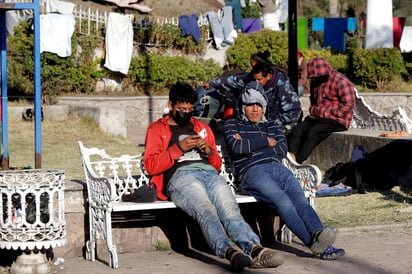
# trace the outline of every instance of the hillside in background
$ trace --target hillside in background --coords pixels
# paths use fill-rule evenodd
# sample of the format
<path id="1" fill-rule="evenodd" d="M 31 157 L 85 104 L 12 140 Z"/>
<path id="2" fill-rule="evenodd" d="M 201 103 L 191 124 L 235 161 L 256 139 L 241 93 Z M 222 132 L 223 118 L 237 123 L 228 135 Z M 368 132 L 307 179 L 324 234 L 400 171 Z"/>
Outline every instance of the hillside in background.
<path id="1" fill-rule="evenodd" d="M 165 17 L 177 17 L 181 15 L 188 14 L 188 15 L 195 14 L 203 14 L 209 11 L 214 10 L 218 10 L 221 6 L 218 1 L 214 0 L 149 0 L 145 0 L 140 2 L 140 4 L 149 6 L 154 9 L 153 13 L 150 15 Z M 108 2 L 97 0 L 65 0 L 75 3 L 79 6 L 86 7 L 90 7 L 92 10 L 95 9 L 110 11 L 114 11 L 118 10 L 117 6 Z M 126 13 L 135 13 L 139 14 L 138 12 L 132 9 L 126 9 Z"/>
<path id="2" fill-rule="evenodd" d="M 212 10 L 216 11 L 221 7 L 220 0 L 145 0 L 140 3 L 154 8 L 152 15 L 163 17 L 177 17 L 186 14 L 203 14 Z M 327 17 L 328 15 L 329 1 L 319 0 L 307 0 L 303 1 L 297 1 L 297 12 L 299 17 Z M 338 0 L 340 8 L 339 13 L 341 17 L 345 17 L 348 13 L 353 16 L 359 18 L 362 14 L 366 13 L 367 0 L 348 0 L 346 1 Z M 394 16 L 407 17 L 407 25 L 412 25 L 412 0 L 393 0 L 393 12 Z M 112 11 L 118 10 L 116 6 L 113 4 L 98 0 L 67 0 L 75 3 L 80 6 L 103 10 Z M 133 10 L 126 10 L 127 13 L 138 13 Z"/>

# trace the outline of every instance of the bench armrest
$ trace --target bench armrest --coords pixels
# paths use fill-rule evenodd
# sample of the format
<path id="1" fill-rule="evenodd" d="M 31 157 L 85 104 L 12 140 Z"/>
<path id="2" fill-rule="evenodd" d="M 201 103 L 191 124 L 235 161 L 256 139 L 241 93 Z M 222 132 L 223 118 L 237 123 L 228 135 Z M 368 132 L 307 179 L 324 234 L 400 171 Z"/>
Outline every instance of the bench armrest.
<path id="1" fill-rule="evenodd" d="M 308 164 L 300 164 L 295 161 L 288 152 L 286 159 L 285 157 L 282 162 L 287 168 L 291 170 L 300 183 L 307 197 L 315 197 L 316 193 L 317 187 L 322 181 L 322 175 L 320 169 L 316 165 Z"/>
<path id="2" fill-rule="evenodd" d="M 110 204 L 114 201 L 116 201 L 116 188 L 114 183 L 112 179 L 104 177 L 96 177 L 89 173 L 86 177 L 86 181 L 88 194 L 88 202 L 90 207 L 103 209 L 104 210 L 110 210 Z"/>
<path id="3" fill-rule="evenodd" d="M 104 150 L 96 148 L 86 148 L 80 140 L 79 145 L 86 181 L 90 203 L 93 205 L 99 205 L 108 207 L 111 202 L 121 201 L 123 194 L 129 194 L 144 184 L 149 183 L 150 179 L 145 173 L 142 164 L 143 154 L 133 155 L 122 155 L 119 157 L 112 157 L 105 152 Z"/>

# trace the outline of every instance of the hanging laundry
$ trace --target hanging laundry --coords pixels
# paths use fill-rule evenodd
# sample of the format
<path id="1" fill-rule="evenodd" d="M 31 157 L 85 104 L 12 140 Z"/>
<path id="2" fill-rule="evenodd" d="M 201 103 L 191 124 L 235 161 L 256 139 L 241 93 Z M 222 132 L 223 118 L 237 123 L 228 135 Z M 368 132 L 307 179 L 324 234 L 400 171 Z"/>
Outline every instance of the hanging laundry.
<path id="1" fill-rule="evenodd" d="M 274 30 L 275 31 L 279 31 L 280 29 L 278 21 L 278 17 L 276 11 L 276 0 L 257 0 L 257 1 L 260 6 L 262 11 L 263 27 L 266 29 Z"/>
<path id="2" fill-rule="evenodd" d="M 232 6 L 223 6 L 219 11 L 219 15 L 214 11 L 210 11 L 206 13 L 207 19 L 208 17 L 210 27 L 212 31 L 216 49 L 218 50 L 226 46 L 234 44 L 234 40 L 237 36 L 237 32 L 234 29 L 234 25 L 232 19 Z"/>
<path id="3" fill-rule="evenodd" d="M 62 14 L 72 14 L 73 12 L 73 10 L 76 5 L 76 4 L 69 2 L 57 0 L 46 0 L 46 13 L 54 13 L 56 12 Z"/>
<path id="4" fill-rule="evenodd" d="M 191 35 L 194 39 L 196 43 L 199 43 L 200 39 L 200 35 L 201 35 L 199 26 L 198 25 L 198 17 L 195 13 L 191 15 L 183 15 L 179 16 L 179 26 L 181 30 L 182 36 L 185 37 Z"/>
<path id="5" fill-rule="evenodd" d="M 285 30 L 286 22 L 288 18 L 288 0 L 276 0 L 276 8 L 277 20 L 280 26 L 281 31 L 282 30 Z"/>
<path id="6" fill-rule="evenodd" d="M 75 26 L 75 20 L 73 14 L 57 14 L 52 13 L 48 14 L 44 14 L 40 15 L 40 53 L 45 52 L 49 52 L 54 53 L 61 57 L 67 57 L 71 55 L 71 38 L 73 34 Z"/>
<path id="7" fill-rule="evenodd" d="M 242 7 L 241 5 L 242 5 L 240 0 L 229 0 L 231 1 L 227 1 L 226 4 L 227 5 L 232 7 L 232 15 L 233 19 L 234 27 L 238 32 L 241 32 L 243 27 L 242 16 L 242 10 L 241 12 Z"/>
<path id="8" fill-rule="evenodd" d="M 123 74 L 127 75 L 129 68 L 132 56 L 133 50 L 133 31 L 132 20 L 133 16 L 129 14 L 128 15 L 124 15 L 114 12 L 110 12 L 108 18 L 106 28 L 106 41 L 105 39 L 106 55 L 105 62 L 104 66 L 108 69 L 112 71 L 118 71 Z"/>

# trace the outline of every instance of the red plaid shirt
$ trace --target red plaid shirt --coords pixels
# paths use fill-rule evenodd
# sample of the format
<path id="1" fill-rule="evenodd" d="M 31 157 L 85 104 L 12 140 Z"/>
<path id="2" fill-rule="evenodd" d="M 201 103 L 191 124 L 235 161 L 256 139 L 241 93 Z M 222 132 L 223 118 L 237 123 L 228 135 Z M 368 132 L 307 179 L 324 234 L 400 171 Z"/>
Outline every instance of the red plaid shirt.
<path id="1" fill-rule="evenodd" d="M 333 69 L 329 63 L 324 58 L 313 58 L 308 64 L 308 77 L 311 78 L 328 75 L 327 81 L 324 82 L 318 85 L 311 83 L 310 88 L 310 100 L 311 104 L 309 110 L 309 116 L 316 119 L 320 119 L 324 118 L 328 119 L 332 119 L 349 128 L 355 106 L 355 97 L 354 86 L 348 78 L 339 72 Z"/>

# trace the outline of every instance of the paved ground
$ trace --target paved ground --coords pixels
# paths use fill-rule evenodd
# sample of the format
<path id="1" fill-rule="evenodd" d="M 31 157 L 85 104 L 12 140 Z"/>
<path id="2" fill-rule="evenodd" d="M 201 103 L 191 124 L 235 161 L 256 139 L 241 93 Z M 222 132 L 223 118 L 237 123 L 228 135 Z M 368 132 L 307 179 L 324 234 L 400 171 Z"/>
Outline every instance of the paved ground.
<path id="1" fill-rule="evenodd" d="M 296 242 L 281 251 L 285 258 L 285 263 L 276 269 L 247 269 L 242 273 L 285 273 L 289 274 L 306 273 L 343 273 L 382 274 L 386 273 L 401 274 L 412 274 L 412 224 L 393 226 L 369 227 L 350 229 L 344 229 L 338 230 L 338 238 L 335 245 L 346 249 L 346 255 L 336 261 L 325 261 L 314 258 L 308 253 L 308 249 Z M 86 261 L 82 258 L 74 258 L 66 259 L 63 266 L 53 266 L 54 274 L 96 274 L 117 273 L 121 274 L 136 273 L 230 273 L 229 264 L 224 260 L 219 259 L 212 255 L 203 253 L 195 253 L 191 256 L 187 256 L 171 251 L 160 251 L 156 252 L 119 254 L 119 269 L 115 270 L 109 268 L 106 264 L 99 261 L 93 262 Z"/>

